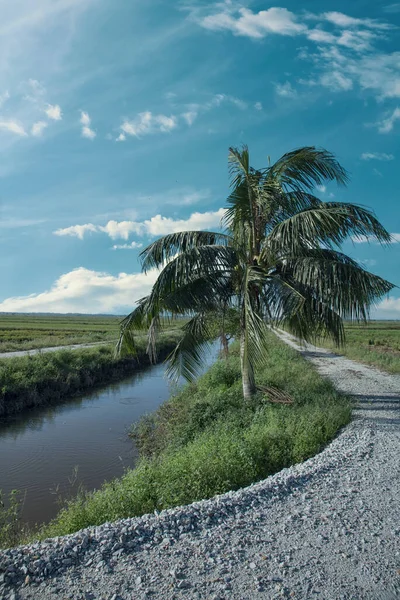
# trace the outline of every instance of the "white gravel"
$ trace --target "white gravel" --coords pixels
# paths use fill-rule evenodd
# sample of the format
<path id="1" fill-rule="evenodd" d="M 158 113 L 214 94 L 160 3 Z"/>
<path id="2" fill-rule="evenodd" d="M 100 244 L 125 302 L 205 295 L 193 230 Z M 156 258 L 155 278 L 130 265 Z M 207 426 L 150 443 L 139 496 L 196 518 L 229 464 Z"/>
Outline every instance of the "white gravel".
<path id="1" fill-rule="evenodd" d="M 400 597 L 400 451 L 400 377 L 383 373 L 318 348 L 308 346 L 300 351 L 341 390 L 354 396 L 357 402 L 353 420 L 323 452 L 302 464 L 294 466 L 250 487 L 188 506 L 85 530 L 74 535 L 0 553 L 0 599 L 19 599 L 134 600 L 149 598 L 162 600 L 183 599 L 235 599 L 239 600 L 297 598 L 390 600 Z M 284 334 L 289 344 L 296 345 L 292 338 Z"/>

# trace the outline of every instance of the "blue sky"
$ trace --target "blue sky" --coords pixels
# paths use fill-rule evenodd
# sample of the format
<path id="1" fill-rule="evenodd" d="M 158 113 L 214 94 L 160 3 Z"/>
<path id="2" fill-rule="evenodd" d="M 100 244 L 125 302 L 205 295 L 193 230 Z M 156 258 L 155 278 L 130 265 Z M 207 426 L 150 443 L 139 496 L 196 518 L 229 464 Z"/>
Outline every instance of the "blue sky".
<path id="1" fill-rule="evenodd" d="M 400 286 L 400 217 L 397 176 L 400 158 L 400 4 L 362 0 L 326 2 L 240 2 L 85 0 L 0 0 L 0 245 L 0 311 L 122 313 L 131 309 L 135 301 L 149 291 L 156 274 L 142 275 L 137 258 L 141 248 L 161 234 L 188 228 L 217 228 L 228 191 L 227 147 L 248 143 L 253 166 L 260 168 L 289 150 L 304 145 L 319 145 L 335 153 L 351 174 L 351 183 L 345 190 L 330 186 L 316 191 L 322 199 L 354 202 L 371 207 L 395 239 L 386 250 L 372 243 L 345 243 L 344 250 L 380 275 Z M 400 319 L 400 290 L 395 289 L 372 316 Z"/>

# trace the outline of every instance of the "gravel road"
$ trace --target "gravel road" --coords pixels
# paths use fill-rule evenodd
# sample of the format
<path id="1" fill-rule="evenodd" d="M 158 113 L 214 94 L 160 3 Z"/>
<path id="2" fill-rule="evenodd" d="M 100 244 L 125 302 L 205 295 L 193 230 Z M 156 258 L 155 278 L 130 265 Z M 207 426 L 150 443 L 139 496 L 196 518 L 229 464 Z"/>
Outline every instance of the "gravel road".
<path id="1" fill-rule="evenodd" d="M 86 530 L 74 535 L 0 553 L 0 598 L 12 600 L 21 599 L 131 600 L 226 599 L 241 600 L 290 598 L 331 600 L 335 599 L 390 600 L 400 597 L 400 451 L 400 376 L 389 375 L 318 348 L 308 346 L 299 350 L 323 375 L 329 377 L 339 389 L 352 394 L 357 402 L 353 420 L 323 452 L 304 463 L 294 466 L 248 488 L 184 507 Z M 291 338 L 285 334 L 286 341 L 297 346 Z"/>

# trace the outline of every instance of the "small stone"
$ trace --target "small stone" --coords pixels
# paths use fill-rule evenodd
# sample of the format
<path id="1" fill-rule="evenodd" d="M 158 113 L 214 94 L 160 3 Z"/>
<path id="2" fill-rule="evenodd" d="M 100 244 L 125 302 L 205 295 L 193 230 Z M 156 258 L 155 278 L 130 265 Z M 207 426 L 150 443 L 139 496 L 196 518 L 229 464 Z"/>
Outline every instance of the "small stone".
<path id="1" fill-rule="evenodd" d="M 249 569 L 255 570 L 256 568 L 256 564 L 253 562 L 251 562 L 249 566 L 251 568 Z"/>
<path id="2" fill-rule="evenodd" d="M 24 580 L 25 585 L 29 585 L 30 581 L 30 576 L 28 573 L 25 578 L 25 582 Z"/>

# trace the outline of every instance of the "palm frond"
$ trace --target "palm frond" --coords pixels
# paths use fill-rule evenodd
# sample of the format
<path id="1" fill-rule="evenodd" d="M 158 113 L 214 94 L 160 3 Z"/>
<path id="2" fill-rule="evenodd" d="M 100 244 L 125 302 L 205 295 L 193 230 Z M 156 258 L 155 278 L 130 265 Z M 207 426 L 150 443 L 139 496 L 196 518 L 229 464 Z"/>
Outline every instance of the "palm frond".
<path id="1" fill-rule="evenodd" d="M 228 245 L 232 242 L 230 236 L 225 234 L 205 231 L 185 231 L 176 233 L 169 234 L 160 238 L 145 248 L 139 255 L 142 263 L 142 270 L 146 273 L 149 269 L 162 267 L 172 258 L 179 254 L 198 247 L 206 245 Z"/>
<path id="2" fill-rule="evenodd" d="M 292 279 L 312 291 L 315 298 L 328 305 L 343 318 L 349 319 L 364 320 L 368 318 L 370 308 L 378 300 L 388 293 L 395 286 L 389 282 L 363 269 L 358 263 L 342 253 L 329 250 L 318 250 L 309 253 L 309 256 L 302 256 L 287 260 L 283 268 L 284 273 L 290 272 Z"/>
<path id="3" fill-rule="evenodd" d="M 241 150 L 233 147 L 229 148 L 228 158 L 228 162 L 229 172 L 231 180 L 231 186 L 235 188 L 247 177 L 250 171 L 249 153 L 247 145 L 243 145 Z"/>
<path id="4" fill-rule="evenodd" d="M 351 236 L 356 239 L 361 239 L 367 236 L 375 239 L 382 244 L 389 243 L 391 239 L 390 235 L 377 219 L 372 211 L 357 205 L 345 203 L 321 203 L 320 206 L 304 210 L 283 221 L 274 227 L 269 236 L 269 242 L 272 246 L 284 248 L 288 252 L 294 253 L 302 248 L 315 248 L 322 245 L 329 247 L 339 246 L 347 237 Z"/>
<path id="5" fill-rule="evenodd" d="M 167 376 L 176 381 L 181 376 L 188 381 L 194 380 L 199 374 L 206 360 L 210 353 L 213 336 L 209 328 L 207 314 L 201 313 L 191 319 L 183 328 L 183 336 L 175 348 L 167 359 Z"/>
<path id="6" fill-rule="evenodd" d="M 342 167 L 333 154 L 324 149 L 311 146 L 297 149 L 285 154 L 269 168 L 269 176 L 279 181 L 285 190 L 289 191 L 294 190 L 305 190 L 312 191 L 316 186 L 328 181 L 335 181 L 339 185 L 346 185 L 348 178 L 348 172 Z"/>

